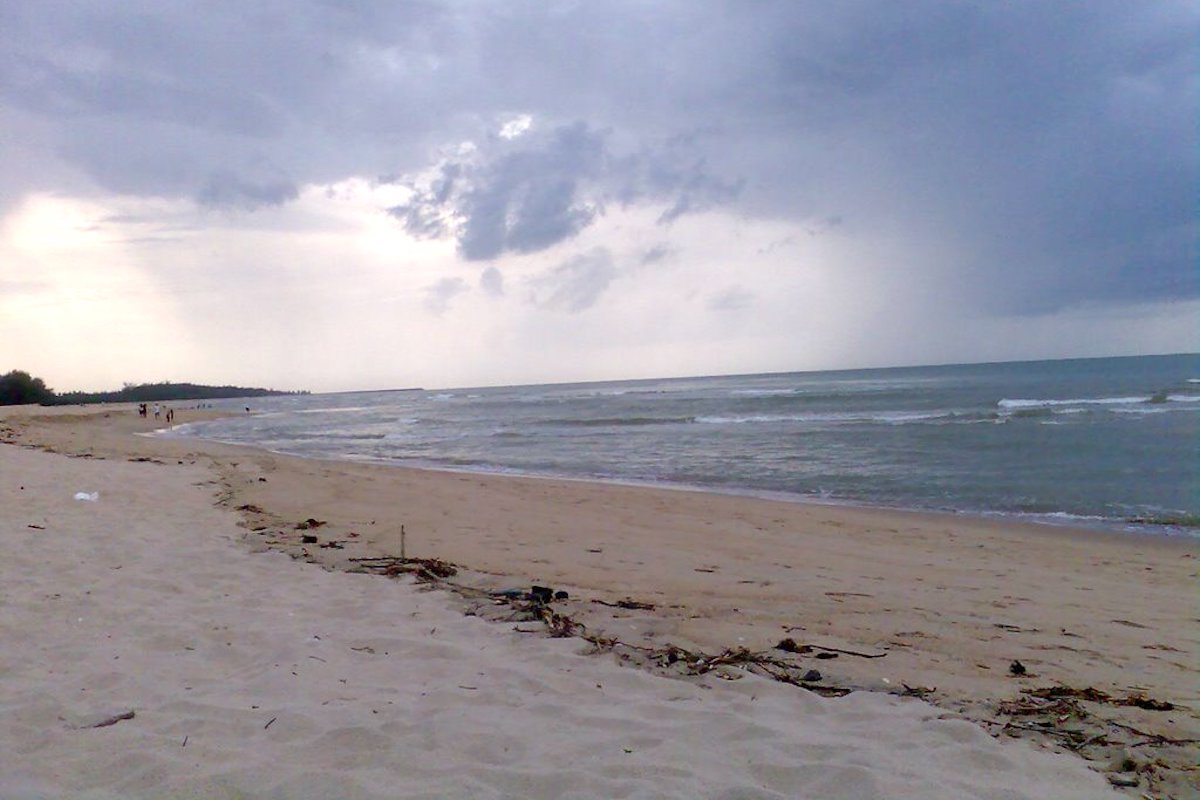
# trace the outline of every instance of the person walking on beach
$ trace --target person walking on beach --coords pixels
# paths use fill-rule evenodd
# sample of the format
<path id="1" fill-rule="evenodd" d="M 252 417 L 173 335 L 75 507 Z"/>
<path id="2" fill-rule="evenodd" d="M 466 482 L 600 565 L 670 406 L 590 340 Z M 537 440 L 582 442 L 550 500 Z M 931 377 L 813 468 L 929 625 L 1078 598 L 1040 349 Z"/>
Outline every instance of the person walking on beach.
<path id="1" fill-rule="evenodd" d="M 161 405 L 156 403 L 153 408 L 153 413 L 156 420 L 160 420 Z"/>

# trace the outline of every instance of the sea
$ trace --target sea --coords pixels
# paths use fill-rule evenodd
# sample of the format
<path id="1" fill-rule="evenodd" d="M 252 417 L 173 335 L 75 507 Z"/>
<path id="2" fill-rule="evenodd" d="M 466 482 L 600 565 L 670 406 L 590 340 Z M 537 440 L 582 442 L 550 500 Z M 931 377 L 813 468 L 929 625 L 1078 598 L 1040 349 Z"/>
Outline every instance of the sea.
<path id="1" fill-rule="evenodd" d="M 212 402 L 238 416 L 181 425 L 159 435 L 199 437 L 305 457 L 375 462 L 397 466 L 650 484 L 805 501 L 943 511 L 1169 535 L 1200 536 L 1200 485 L 1197 480 L 1200 424 L 1200 354 L 1169 355 L 453 389 L 377 391 L 281 396 Z"/>

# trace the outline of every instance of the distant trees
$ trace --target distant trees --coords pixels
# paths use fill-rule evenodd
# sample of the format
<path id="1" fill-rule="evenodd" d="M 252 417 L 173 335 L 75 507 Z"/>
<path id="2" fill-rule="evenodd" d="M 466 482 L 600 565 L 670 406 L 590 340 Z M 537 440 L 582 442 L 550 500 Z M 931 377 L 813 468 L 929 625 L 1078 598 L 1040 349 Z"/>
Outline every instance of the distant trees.
<path id="1" fill-rule="evenodd" d="M 0 377 L 0 405 L 37 404 L 48 405 L 55 402 L 55 394 L 41 379 L 32 377 L 28 372 L 14 370 Z"/>
<path id="2" fill-rule="evenodd" d="M 110 402 L 152 402 L 265 396 L 289 394 L 307 394 L 307 392 L 287 392 L 257 388 L 230 386 L 211 386 L 182 383 L 135 384 L 125 383 L 121 390 L 108 392 L 69 392 L 57 394 L 39 378 L 35 378 L 23 371 L 14 370 L 0 377 L 0 405 L 30 404 L 53 405 Z"/>
<path id="3" fill-rule="evenodd" d="M 106 402 L 157 402 L 187 400 L 201 400 L 242 397 L 254 397 L 290 394 L 304 394 L 308 392 L 287 392 L 258 388 L 231 386 L 212 386 L 187 383 L 172 383 L 165 382 L 152 384 L 124 384 L 122 390 L 106 392 L 68 392 L 57 395 L 56 402 L 64 404 L 76 404 Z"/>

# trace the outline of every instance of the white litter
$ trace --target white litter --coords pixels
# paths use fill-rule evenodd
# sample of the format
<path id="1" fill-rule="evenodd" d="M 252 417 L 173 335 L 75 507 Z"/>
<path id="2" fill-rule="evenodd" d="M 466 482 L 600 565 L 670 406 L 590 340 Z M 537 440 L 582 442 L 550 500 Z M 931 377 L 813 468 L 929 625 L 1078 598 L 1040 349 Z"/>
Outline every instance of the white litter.
<path id="1" fill-rule="evenodd" d="M 90 493 L 84 492 L 78 492 L 74 495 L 74 499 L 78 500 L 96 502 L 99 498 L 99 492 L 94 492 Z"/>

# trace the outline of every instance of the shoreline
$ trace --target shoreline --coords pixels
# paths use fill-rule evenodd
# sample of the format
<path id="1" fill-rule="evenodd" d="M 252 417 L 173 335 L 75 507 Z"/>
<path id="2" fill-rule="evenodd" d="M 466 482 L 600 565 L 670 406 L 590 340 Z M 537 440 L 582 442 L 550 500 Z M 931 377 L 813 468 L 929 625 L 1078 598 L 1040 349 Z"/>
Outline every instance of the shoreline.
<path id="1" fill-rule="evenodd" d="M 466 585 L 490 590 L 541 584 L 569 590 L 571 599 L 553 608 L 597 633 L 649 648 L 669 645 L 711 653 L 738 647 L 768 653 L 784 637 L 825 648 L 886 654 L 879 658 L 798 659 L 820 669 L 823 685 L 889 693 L 911 686 L 936 705 L 989 727 L 1062 745 L 1061 737 L 1019 727 L 1027 718 L 1001 714 L 1003 703 L 1020 701 L 1025 691 L 1053 685 L 1095 689 L 1118 698 L 1138 694 L 1173 704 L 1174 712 L 1089 703 L 1068 724 L 1099 738 L 1079 751 L 1102 768 L 1122 748 L 1163 762 L 1142 787 L 1200 794 L 1192 771 L 1196 746 L 1165 743 L 1200 739 L 1200 706 L 1193 666 L 1200 644 L 1192 602 L 1197 552 L 1195 541 L 886 509 L 818 505 L 596 482 L 435 471 L 277 455 L 261 449 L 172 437 L 136 437 L 142 422 L 108 407 L 92 415 L 0 415 L 0 439 L 91 457 L 206 465 L 220 485 L 223 506 L 241 510 L 245 538 L 252 548 L 276 550 L 335 569 L 355 568 L 351 559 L 399 553 L 399 527 L 407 527 L 409 554 L 467 565 Z M 1163 739 L 1153 748 L 1121 737 L 1112 721 Z M 303 543 L 299 522 L 318 519 L 317 543 Z M 605 606 L 630 598 L 654 607 L 646 611 Z M 1024 677 L 1007 674 L 1013 660 L 1028 667 Z"/>
<path id="2" fill-rule="evenodd" d="M 429 462 L 410 463 L 359 455 L 312 455 L 273 449 L 256 444 L 183 433 L 173 435 L 171 427 L 138 434 L 150 438 L 201 441 L 233 447 L 247 447 L 281 457 L 336 463 L 356 463 L 396 469 L 426 472 L 566 482 L 725 496 L 821 507 L 843 508 L 890 513 L 911 514 L 1027 525 L 1061 530 L 1200 541 L 1200 526 L 1188 526 L 1169 521 L 1157 522 L 1136 522 L 1126 518 L 1079 515 L 1064 511 L 1038 512 L 920 507 L 888 504 L 877 501 L 835 498 L 776 490 L 714 486 L 642 479 L 525 471 L 503 467 L 492 468 L 445 465 Z"/>

